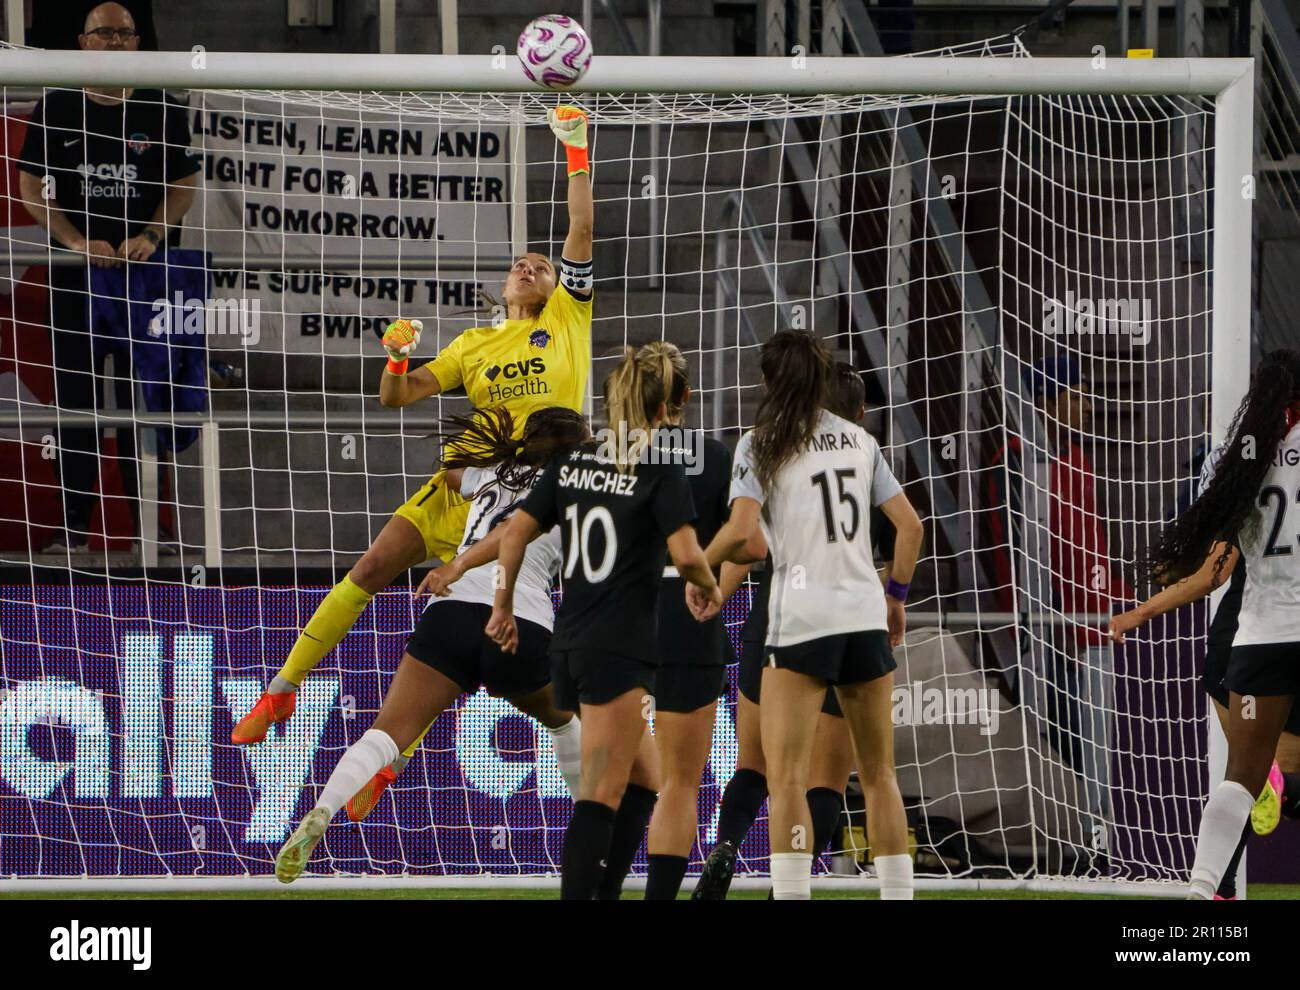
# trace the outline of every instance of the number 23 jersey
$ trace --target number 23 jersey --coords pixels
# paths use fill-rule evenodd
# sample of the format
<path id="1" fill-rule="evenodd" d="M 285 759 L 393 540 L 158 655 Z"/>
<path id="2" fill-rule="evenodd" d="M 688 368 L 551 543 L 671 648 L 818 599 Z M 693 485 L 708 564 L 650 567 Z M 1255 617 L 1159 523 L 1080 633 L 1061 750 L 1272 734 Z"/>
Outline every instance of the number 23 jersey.
<path id="1" fill-rule="evenodd" d="M 1278 449 L 1256 499 L 1257 522 L 1253 540 L 1243 539 L 1241 547 L 1246 569 L 1238 629 L 1232 645 L 1239 646 L 1300 642 L 1300 422 L 1291 428 Z"/>
<path id="2" fill-rule="evenodd" d="M 593 440 L 550 462 L 520 506 L 545 530 L 558 525 L 563 539 L 562 603 L 556 617 L 550 650 L 598 650 L 657 664 L 657 605 L 666 557 L 666 538 L 696 518 L 690 487 L 681 464 L 638 463 L 622 474 L 614 463 L 598 455 L 598 442 Z"/>
<path id="3" fill-rule="evenodd" d="M 542 532 L 526 549 L 517 580 L 514 607 L 516 617 L 536 623 L 548 630 L 552 630 L 554 615 L 550 590 L 560 562 L 560 537 L 557 529 Z M 507 520 L 527 495 L 528 490 L 514 491 L 500 484 L 494 470 L 469 467 L 462 472 L 461 494 L 471 503 L 459 553 L 463 553 Z M 457 600 L 492 605 L 495 599 L 497 563 L 493 562 L 468 570 L 454 586 L 445 600 Z M 444 599 L 432 598 L 430 605 Z"/>
<path id="4" fill-rule="evenodd" d="M 902 491 L 873 437 L 860 427 L 823 409 L 809 444 L 785 462 L 765 494 L 755 474 L 752 452 L 752 431 L 741 438 L 734 457 L 730 498 L 749 497 L 761 505 L 760 523 L 773 560 L 768 616 L 767 645 L 788 646 L 842 633 L 887 629 L 884 594 L 873 560 L 869 520 L 871 510 Z"/>

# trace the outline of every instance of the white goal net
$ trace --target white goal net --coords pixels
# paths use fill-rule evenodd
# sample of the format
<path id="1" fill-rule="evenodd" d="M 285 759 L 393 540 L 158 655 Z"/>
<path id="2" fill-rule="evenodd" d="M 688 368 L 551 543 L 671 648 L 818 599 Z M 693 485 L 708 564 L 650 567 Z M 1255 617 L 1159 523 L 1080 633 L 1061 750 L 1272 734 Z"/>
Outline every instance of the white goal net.
<path id="1" fill-rule="evenodd" d="M 694 388 L 687 423 L 734 444 L 759 402 L 758 347 L 778 327 L 809 328 L 864 375 L 868 420 L 927 527 L 895 683 L 898 766 L 921 877 L 1185 879 L 1208 777 L 1199 671 L 1205 611 L 1190 609 L 1113 650 L 1098 630 L 1135 592 L 1131 563 L 1190 492 L 1211 428 L 1214 99 L 1210 96 L 1016 95 L 988 96 L 578 94 L 593 122 L 595 222 L 594 396 L 619 345 L 666 337 L 686 353 Z M 162 372 L 143 370 L 135 267 L 84 289 L 96 318 L 98 374 L 126 381 L 93 400 L 68 402 L 50 281 L 86 267 L 30 221 L 13 166 L 7 175 L 0 369 L 0 875 L 14 877 L 261 877 L 345 749 L 368 728 L 422 606 L 410 594 L 423 568 L 376 597 L 344 642 L 304 682 L 295 716 L 251 749 L 229 745 L 230 726 L 249 709 L 321 599 L 433 468 L 437 419 L 467 407 L 453 395 L 391 413 L 376 401 L 383 326 L 398 315 L 424 320 L 423 356 L 499 316 L 500 286 L 512 257 L 528 248 L 558 257 L 566 226 L 564 159 L 544 121 L 551 93 L 399 93 L 195 89 L 180 93 L 198 192 L 181 223 L 162 285 L 176 326 L 198 310 L 194 333 L 172 333 Z M 327 876 L 555 874 L 570 803 L 544 731 L 482 692 L 443 715 L 367 822 L 335 821 L 308 871 Z M 737 767 L 732 673 L 703 782 L 693 872 L 714 841 L 719 794 Z M 851 786 L 841 827 L 818 871 L 869 875 L 862 805 Z M 68 483 L 63 455 L 79 434 L 99 464 L 80 503 L 84 528 L 59 541 Z M 75 90 L 5 90 L 6 157 L 16 165 L 35 101 Z M 1031 77 L 1035 61 L 1011 40 L 943 54 L 1014 61 Z M 742 848 L 742 870 L 766 872 L 766 818 L 760 817 Z M 122 179 L 135 154 L 128 134 L 117 161 L 87 163 L 104 184 Z M 744 591 L 726 609 L 734 639 L 748 607 Z"/>

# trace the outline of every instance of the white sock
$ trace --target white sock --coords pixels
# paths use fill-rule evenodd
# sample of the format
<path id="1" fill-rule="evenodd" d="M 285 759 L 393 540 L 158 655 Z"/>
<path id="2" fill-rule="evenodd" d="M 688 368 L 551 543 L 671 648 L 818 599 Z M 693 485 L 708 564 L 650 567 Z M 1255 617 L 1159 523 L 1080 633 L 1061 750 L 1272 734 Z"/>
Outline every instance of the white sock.
<path id="1" fill-rule="evenodd" d="M 913 865 L 911 857 L 906 854 L 874 857 L 874 863 L 880 883 L 880 900 L 913 900 Z"/>
<path id="2" fill-rule="evenodd" d="M 581 724 L 576 714 L 569 723 L 556 729 L 548 729 L 555 753 L 559 770 L 574 801 L 579 800 L 579 788 L 581 765 Z"/>
<path id="3" fill-rule="evenodd" d="M 1212 900 L 1238 844 L 1256 798 L 1237 782 L 1223 781 L 1213 792 L 1203 814 L 1198 837 L 1195 858 L 1190 881 L 1190 897 Z"/>
<path id="4" fill-rule="evenodd" d="M 388 734 L 380 730 L 370 729 L 345 752 L 329 778 L 317 802 L 316 807 L 328 809 L 331 819 L 339 808 L 355 795 L 378 771 L 393 762 L 400 754 L 397 745 Z"/>
<path id="5" fill-rule="evenodd" d="M 266 689 L 266 693 L 270 694 L 289 693 L 296 692 L 299 686 L 277 674 L 272 680 Z"/>
<path id="6" fill-rule="evenodd" d="M 770 858 L 770 866 L 774 900 L 811 900 L 811 875 L 813 856 L 807 853 L 773 853 Z"/>

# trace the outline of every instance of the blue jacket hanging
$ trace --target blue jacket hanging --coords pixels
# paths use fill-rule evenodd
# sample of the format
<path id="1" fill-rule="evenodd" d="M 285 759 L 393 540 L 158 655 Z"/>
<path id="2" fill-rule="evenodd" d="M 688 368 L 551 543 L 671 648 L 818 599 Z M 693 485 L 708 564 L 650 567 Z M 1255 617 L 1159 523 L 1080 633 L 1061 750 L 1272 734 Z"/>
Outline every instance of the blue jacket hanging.
<path id="1" fill-rule="evenodd" d="M 133 378 L 140 384 L 146 411 L 155 413 L 200 412 L 207 410 L 208 368 L 206 345 L 206 321 L 210 291 L 209 259 L 205 252 L 161 247 L 149 261 L 109 268 L 90 267 L 90 326 L 96 342 L 114 338 L 129 342 Z M 197 427 L 177 427 L 158 429 L 160 451 L 185 449 L 199 436 Z"/>

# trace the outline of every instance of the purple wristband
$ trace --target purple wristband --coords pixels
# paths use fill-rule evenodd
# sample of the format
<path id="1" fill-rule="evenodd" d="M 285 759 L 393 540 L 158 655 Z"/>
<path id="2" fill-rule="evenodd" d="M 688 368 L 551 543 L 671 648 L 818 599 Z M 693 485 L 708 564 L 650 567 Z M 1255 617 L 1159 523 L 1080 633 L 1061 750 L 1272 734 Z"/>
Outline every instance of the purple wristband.
<path id="1" fill-rule="evenodd" d="M 898 582 L 891 577 L 887 582 L 885 588 L 885 594 L 893 597 L 901 602 L 905 602 L 911 585 Z"/>

